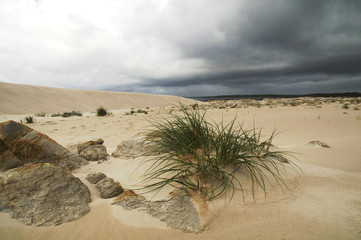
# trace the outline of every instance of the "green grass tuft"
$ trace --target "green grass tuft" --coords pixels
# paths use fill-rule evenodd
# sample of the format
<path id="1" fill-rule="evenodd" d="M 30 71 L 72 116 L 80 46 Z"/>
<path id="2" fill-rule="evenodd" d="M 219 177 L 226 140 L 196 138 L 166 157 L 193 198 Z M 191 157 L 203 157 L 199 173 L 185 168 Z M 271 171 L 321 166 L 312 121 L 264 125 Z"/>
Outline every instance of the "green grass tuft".
<path id="1" fill-rule="evenodd" d="M 71 112 L 65 112 L 61 114 L 61 116 L 67 118 L 65 117 L 76 116 L 82 116 L 82 113 L 80 112 L 73 111 Z"/>
<path id="2" fill-rule="evenodd" d="M 103 107 L 99 107 L 96 111 L 96 115 L 99 117 L 100 116 L 104 116 L 108 115 L 108 113 L 107 109 Z"/>
<path id="3" fill-rule="evenodd" d="M 188 109 L 181 105 L 181 115 L 174 113 L 170 113 L 170 117 L 163 120 L 151 121 L 154 130 L 150 130 L 146 137 L 146 143 L 152 144 L 151 154 L 157 156 L 146 160 L 141 164 L 152 163 L 145 174 L 145 179 L 141 183 L 146 185 L 142 190 L 153 191 L 158 191 L 168 185 L 178 188 L 184 187 L 189 190 L 200 193 L 203 197 L 209 201 L 221 196 L 232 198 L 236 190 L 243 191 L 243 186 L 239 176 L 245 173 L 249 176 L 252 186 L 252 193 L 254 197 L 256 185 L 266 192 L 266 184 L 271 182 L 272 177 L 282 189 L 287 188 L 281 173 L 287 164 L 294 164 L 289 158 L 293 157 L 290 153 L 270 150 L 275 132 L 261 143 L 261 136 L 262 130 L 256 131 L 256 129 L 246 130 L 241 126 L 236 125 L 236 117 L 228 124 L 223 123 L 219 124 L 207 121 L 205 116 L 206 112 L 195 109 Z"/>
<path id="4" fill-rule="evenodd" d="M 31 116 L 27 116 L 26 118 L 25 116 L 25 120 L 27 124 L 30 124 L 35 122 L 35 118 Z"/>
<path id="5" fill-rule="evenodd" d="M 40 112 L 42 113 L 36 113 L 35 116 L 40 117 L 45 117 L 46 115 L 46 113 L 44 112 Z"/>

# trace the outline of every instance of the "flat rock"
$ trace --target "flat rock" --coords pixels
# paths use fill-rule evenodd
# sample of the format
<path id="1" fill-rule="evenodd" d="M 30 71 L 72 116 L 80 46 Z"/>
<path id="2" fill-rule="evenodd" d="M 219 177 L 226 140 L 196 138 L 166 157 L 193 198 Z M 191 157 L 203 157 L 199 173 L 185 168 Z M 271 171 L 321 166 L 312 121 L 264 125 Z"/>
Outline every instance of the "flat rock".
<path id="1" fill-rule="evenodd" d="M 124 191 L 120 184 L 117 182 L 116 182 L 111 178 L 106 177 L 98 182 L 97 183 L 95 186 L 98 191 L 99 191 L 101 198 L 110 198 L 115 197 L 119 195 Z"/>
<path id="2" fill-rule="evenodd" d="M 100 138 L 96 140 L 93 140 L 81 143 L 77 145 L 77 151 L 79 156 L 84 158 L 89 161 L 98 161 L 107 160 L 107 159 L 109 155 L 106 150 L 106 147 L 103 145 L 104 141 Z"/>
<path id="3" fill-rule="evenodd" d="M 101 180 L 107 177 L 106 176 L 104 173 L 98 172 L 96 173 L 91 173 L 86 176 L 86 178 L 90 183 L 95 184 Z"/>
<path id="4" fill-rule="evenodd" d="M 176 229 L 182 230 L 184 232 L 198 233 L 204 230 L 204 228 L 201 223 L 200 218 L 196 209 L 193 204 L 190 200 L 190 197 L 186 190 L 182 189 L 173 191 L 171 200 L 157 201 L 148 201 L 142 196 L 137 195 L 131 191 L 127 191 L 117 198 L 113 204 L 122 206 L 126 210 L 130 210 L 137 209 L 143 211 L 152 216 L 159 219 L 164 222 L 170 227 Z"/>
<path id="5" fill-rule="evenodd" d="M 72 170 L 88 163 L 86 160 L 75 155 L 70 152 L 65 148 L 47 136 L 24 125 L 14 121 L 8 121 L 6 122 L 0 123 L 0 171 L 5 171 L 22 165 L 28 163 L 45 163 L 47 162 L 64 168 L 68 170 Z"/>
<path id="6" fill-rule="evenodd" d="M 27 164 L 17 168 L 4 172 L 0 172 L 0 211 L 9 213 L 13 218 L 17 219 L 23 223 L 28 225 L 43 226 L 52 226 L 76 220 L 87 214 L 90 210 L 88 204 L 91 200 L 89 190 L 80 180 L 64 169 L 47 163 L 40 163 L 36 164 Z"/>
<path id="7" fill-rule="evenodd" d="M 119 158 L 123 158 L 128 159 L 139 157 L 144 155 L 148 156 L 152 155 L 156 155 L 159 154 L 154 151 L 152 151 L 155 147 L 155 145 L 150 143 L 146 143 L 145 138 L 141 136 L 137 136 L 129 139 L 122 142 L 118 145 L 116 150 L 112 153 L 112 156 Z M 154 152 L 154 154 L 151 153 Z"/>
<path id="8" fill-rule="evenodd" d="M 311 146 L 320 146 L 325 148 L 329 148 L 331 147 L 327 144 L 318 140 L 316 141 L 311 141 L 306 145 Z"/>

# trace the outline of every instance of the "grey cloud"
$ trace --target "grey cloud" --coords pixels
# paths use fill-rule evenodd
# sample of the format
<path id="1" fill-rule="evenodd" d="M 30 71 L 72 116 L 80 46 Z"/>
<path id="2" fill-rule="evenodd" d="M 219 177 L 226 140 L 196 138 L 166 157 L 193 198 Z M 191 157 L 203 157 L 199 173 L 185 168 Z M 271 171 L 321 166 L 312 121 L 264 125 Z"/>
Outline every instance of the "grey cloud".
<path id="1" fill-rule="evenodd" d="M 2 34 L 0 38 L 0 81 L 5 81 L 53 86 L 145 92 L 166 94 L 189 95 L 187 88 L 193 90 L 196 95 L 299 92 L 329 91 L 361 91 L 361 13 L 361 0 L 266 0 L 250 1 L 229 0 L 219 1 L 214 0 L 150 1 L 105 1 L 101 4 L 96 1 L 83 1 L 87 6 L 77 9 L 68 8 L 74 3 L 69 0 L 64 0 L 68 5 L 53 14 L 52 4 L 64 4 L 54 0 L 38 2 L 38 6 L 27 9 L 25 4 L 19 4 L 20 11 L 12 11 L 11 2 L 0 2 L 0 16 L 2 20 Z M 22 22 L 21 17 L 31 13 L 35 19 L 46 16 L 55 23 L 37 21 L 33 24 Z M 62 14 L 59 18 L 51 19 L 58 13 Z M 14 0 L 14 2 L 24 2 L 27 0 Z M 95 9 L 89 10 L 90 5 Z"/>

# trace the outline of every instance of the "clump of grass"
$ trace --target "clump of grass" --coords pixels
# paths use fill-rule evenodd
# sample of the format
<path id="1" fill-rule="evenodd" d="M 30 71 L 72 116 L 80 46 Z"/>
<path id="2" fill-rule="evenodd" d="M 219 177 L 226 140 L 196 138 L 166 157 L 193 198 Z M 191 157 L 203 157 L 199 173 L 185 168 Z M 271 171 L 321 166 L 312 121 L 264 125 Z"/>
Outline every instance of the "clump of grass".
<path id="1" fill-rule="evenodd" d="M 136 112 L 133 107 L 130 112 L 126 112 L 126 115 L 134 115 L 135 113 L 139 113 L 148 114 L 148 111 L 140 109 L 139 108 Z"/>
<path id="2" fill-rule="evenodd" d="M 354 107 L 354 110 L 360 110 L 360 108 L 358 107 Z"/>
<path id="3" fill-rule="evenodd" d="M 27 116 L 26 118 L 25 116 L 25 122 L 28 124 L 30 124 L 35 122 L 35 118 L 31 116 Z"/>
<path id="4" fill-rule="evenodd" d="M 348 106 L 350 105 L 345 103 L 342 107 L 344 109 L 349 109 L 350 107 Z"/>
<path id="5" fill-rule="evenodd" d="M 108 110 L 107 109 L 103 107 L 99 107 L 96 111 L 96 115 L 99 117 L 100 116 L 104 116 L 108 115 Z"/>
<path id="6" fill-rule="evenodd" d="M 247 130 L 240 126 L 236 126 L 236 117 L 228 124 L 222 122 L 218 125 L 205 119 L 205 113 L 197 109 L 188 109 L 180 106 L 181 115 L 173 114 L 168 118 L 151 122 L 155 130 L 148 131 L 145 142 L 154 146 L 151 151 L 152 156 L 156 153 L 156 157 L 146 160 L 143 164 L 150 161 L 151 165 L 145 174 L 144 182 L 146 191 L 158 191 L 168 185 L 178 188 L 185 188 L 200 194 L 208 201 L 224 195 L 231 198 L 236 190 L 243 190 L 243 186 L 239 176 L 245 172 L 251 180 L 253 197 L 257 185 L 265 192 L 267 183 L 271 183 L 270 178 L 274 178 L 282 190 L 286 186 L 280 171 L 285 168 L 285 164 L 294 164 L 289 158 L 293 156 L 286 152 L 274 151 L 270 150 L 272 140 L 275 135 L 275 131 L 266 141 L 261 142 L 261 129 L 257 132 L 255 128 Z"/>
<path id="7" fill-rule="evenodd" d="M 149 114 L 148 113 L 148 112 L 144 110 L 140 109 L 136 111 L 138 112 L 137 113 Z"/>
<path id="8" fill-rule="evenodd" d="M 73 111 L 71 112 L 65 112 L 60 115 L 63 117 L 78 116 L 82 116 L 82 113 L 80 112 Z"/>
<path id="9" fill-rule="evenodd" d="M 35 116 L 40 117 L 45 117 L 46 113 L 44 112 L 40 112 L 42 113 L 36 113 Z"/>
<path id="10" fill-rule="evenodd" d="M 58 117 L 62 115 L 61 113 L 54 113 L 56 114 L 51 114 L 51 117 Z"/>

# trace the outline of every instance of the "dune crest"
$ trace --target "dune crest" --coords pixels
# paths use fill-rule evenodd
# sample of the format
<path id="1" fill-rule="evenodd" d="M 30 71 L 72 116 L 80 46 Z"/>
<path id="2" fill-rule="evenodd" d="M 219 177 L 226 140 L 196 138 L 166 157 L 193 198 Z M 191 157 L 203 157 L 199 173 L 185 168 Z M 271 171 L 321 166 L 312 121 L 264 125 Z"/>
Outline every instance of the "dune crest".
<path id="1" fill-rule="evenodd" d="M 190 104 L 195 102 L 194 100 L 168 95 L 158 95 L 137 93 L 102 91 L 54 88 L 15 84 L 0 82 L 0 114 L 34 114 L 44 112 L 48 114 L 75 110 L 84 112 L 95 111 L 96 108 L 102 106 L 108 109 L 125 109 L 134 108 L 157 107 L 175 104 L 179 102 L 186 104 Z"/>

